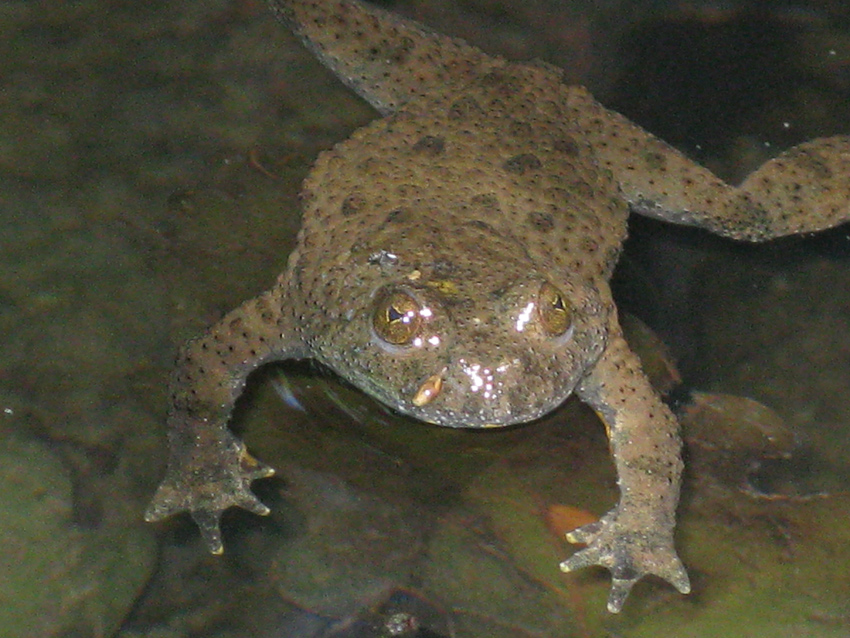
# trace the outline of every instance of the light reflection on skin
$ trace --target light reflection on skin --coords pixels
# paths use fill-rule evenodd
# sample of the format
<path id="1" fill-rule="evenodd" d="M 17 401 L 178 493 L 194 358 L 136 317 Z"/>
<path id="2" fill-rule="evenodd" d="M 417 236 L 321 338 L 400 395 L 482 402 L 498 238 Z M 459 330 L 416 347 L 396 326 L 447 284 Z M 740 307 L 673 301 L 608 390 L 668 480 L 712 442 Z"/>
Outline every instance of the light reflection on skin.
<path id="1" fill-rule="evenodd" d="M 494 381 L 494 376 L 492 372 L 489 368 L 484 368 L 479 364 L 469 364 L 463 358 L 459 361 L 462 371 L 471 379 L 470 391 L 477 392 L 483 389 L 482 396 L 487 399 L 493 397 Z"/>
<path id="2" fill-rule="evenodd" d="M 440 345 L 441 341 L 438 335 L 432 335 L 426 338 L 421 336 L 415 337 L 411 343 L 412 346 L 419 348 L 423 347 L 426 343 L 435 347 Z M 433 316 L 433 311 L 427 307 L 422 307 L 418 312 L 420 318 L 427 320 Z M 402 320 L 407 323 L 412 322 L 416 316 L 416 311 L 411 310 L 406 313 Z"/>
<path id="3" fill-rule="evenodd" d="M 516 322 L 516 330 L 522 333 L 526 325 L 531 319 L 535 306 L 535 302 L 529 302 L 521 312 L 520 312 Z"/>

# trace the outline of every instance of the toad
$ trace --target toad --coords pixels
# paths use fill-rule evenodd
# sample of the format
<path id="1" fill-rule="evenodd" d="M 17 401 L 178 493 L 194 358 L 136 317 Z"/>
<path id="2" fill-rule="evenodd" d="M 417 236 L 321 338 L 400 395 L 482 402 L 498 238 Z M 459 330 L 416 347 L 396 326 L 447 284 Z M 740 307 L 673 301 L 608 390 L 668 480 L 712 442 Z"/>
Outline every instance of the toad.
<path id="1" fill-rule="evenodd" d="M 608 609 L 618 613 L 634 583 L 651 573 L 687 594 L 691 585 L 673 544 L 682 465 L 677 420 L 652 387 L 623 336 L 608 283 L 626 235 L 630 212 L 699 227 L 734 240 L 755 242 L 830 227 L 850 219 L 850 137 L 823 138 L 797 146 L 760 167 L 739 186 L 729 185 L 650 134 L 595 101 L 583 87 L 566 85 L 559 70 L 544 63 L 513 63 L 356 0 L 270 0 L 273 11 L 321 61 L 383 116 L 318 158 L 303 186 L 303 224 L 284 273 L 270 290 L 240 306 L 181 350 L 172 383 L 168 429 L 170 454 L 167 472 L 145 516 L 150 522 L 188 510 L 212 553 L 223 552 L 219 521 L 222 511 L 234 505 L 262 515 L 269 511 L 249 490 L 252 480 L 270 476 L 274 470 L 253 458 L 227 424 L 250 371 L 270 361 L 313 358 L 388 406 L 427 423 L 464 428 L 489 428 L 533 421 L 575 395 L 595 410 L 605 425 L 618 478 L 620 501 L 602 519 L 568 533 L 568 540 L 586 545 L 561 564 L 563 572 L 600 564 L 613 574 Z"/>

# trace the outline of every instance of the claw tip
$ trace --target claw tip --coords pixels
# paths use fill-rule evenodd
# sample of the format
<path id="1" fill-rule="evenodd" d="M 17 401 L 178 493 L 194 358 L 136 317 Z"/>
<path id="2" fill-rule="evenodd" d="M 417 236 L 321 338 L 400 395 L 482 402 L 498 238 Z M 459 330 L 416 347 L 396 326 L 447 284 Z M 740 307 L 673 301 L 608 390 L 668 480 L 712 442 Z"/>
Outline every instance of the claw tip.
<path id="1" fill-rule="evenodd" d="M 685 575 L 684 581 L 679 581 L 673 582 L 674 587 L 682 594 L 689 594 L 691 591 L 691 587 L 689 581 Z"/>
<path id="2" fill-rule="evenodd" d="M 627 579 L 612 577 L 611 587 L 608 600 L 607 608 L 610 613 L 620 613 L 629 594 L 634 584 L 637 582 L 638 578 Z"/>
<path id="3" fill-rule="evenodd" d="M 202 530 L 202 537 L 210 553 L 214 555 L 222 555 L 224 551 L 224 547 L 219 534 L 215 533 L 211 537 Z"/>

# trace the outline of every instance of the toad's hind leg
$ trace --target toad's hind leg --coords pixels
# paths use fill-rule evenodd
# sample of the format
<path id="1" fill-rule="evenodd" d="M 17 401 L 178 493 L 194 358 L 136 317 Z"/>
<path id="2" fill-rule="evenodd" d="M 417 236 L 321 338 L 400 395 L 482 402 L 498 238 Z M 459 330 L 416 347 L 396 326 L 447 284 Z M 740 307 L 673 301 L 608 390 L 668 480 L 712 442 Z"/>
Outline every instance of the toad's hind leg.
<path id="1" fill-rule="evenodd" d="M 612 171 L 633 211 L 674 223 L 697 226 L 729 238 L 757 242 L 794 234 L 821 231 L 850 221 L 850 136 L 837 136 L 817 139 L 795 146 L 765 163 L 747 177 L 739 187 L 729 185 L 670 146 L 620 115 L 604 108 L 581 88 L 570 90 L 570 101 L 576 117 L 586 132 L 601 163 Z"/>
<path id="2" fill-rule="evenodd" d="M 347 85 L 383 115 L 391 114 L 411 100 L 436 91 L 449 93 L 462 87 L 492 68 L 505 65 L 504 61 L 495 56 L 490 56 L 461 40 L 435 33 L 417 23 L 358 0 L 269 0 L 269 5 L 276 16 L 299 37 L 317 58 Z"/>

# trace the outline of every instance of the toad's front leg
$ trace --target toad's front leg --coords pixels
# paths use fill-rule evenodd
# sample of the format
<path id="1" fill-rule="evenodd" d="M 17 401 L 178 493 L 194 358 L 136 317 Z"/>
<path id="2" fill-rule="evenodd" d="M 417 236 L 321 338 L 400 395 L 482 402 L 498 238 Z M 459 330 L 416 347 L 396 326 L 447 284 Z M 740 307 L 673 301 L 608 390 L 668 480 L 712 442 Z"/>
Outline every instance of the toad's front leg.
<path id="1" fill-rule="evenodd" d="M 232 506 L 238 506 L 258 514 L 268 514 L 268 509 L 249 491 L 251 481 L 273 475 L 273 470 L 250 457 L 244 445 L 227 427 L 230 414 L 250 372 L 265 362 L 297 357 L 299 353 L 293 322 L 289 314 L 282 312 L 284 304 L 277 288 L 233 310 L 200 338 L 189 342 L 181 349 L 171 387 L 172 403 L 168 419 L 169 457 L 167 473 L 145 514 L 145 520 L 156 521 L 179 512 L 188 511 L 194 518 L 210 551 L 220 554 L 223 549 L 219 527 L 220 513 Z"/>
<path id="2" fill-rule="evenodd" d="M 670 410 L 661 400 L 642 371 L 637 357 L 631 352 L 614 320 L 605 352 L 577 390 L 580 397 L 595 409 L 605 422 L 618 475 L 620 502 L 598 522 L 580 528 L 567 535 L 569 541 L 588 545 L 561 564 L 562 571 L 571 571 L 590 565 L 604 566 L 612 573 L 612 585 L 608 603 L 609 612 L 619 613 L 632 586 L 645 575 L 654 574 L 668 581 L 682 593 L 691 591 L 687 574 L 676 553 L 673 540 L 682 466 L 677 422 Z"/>

